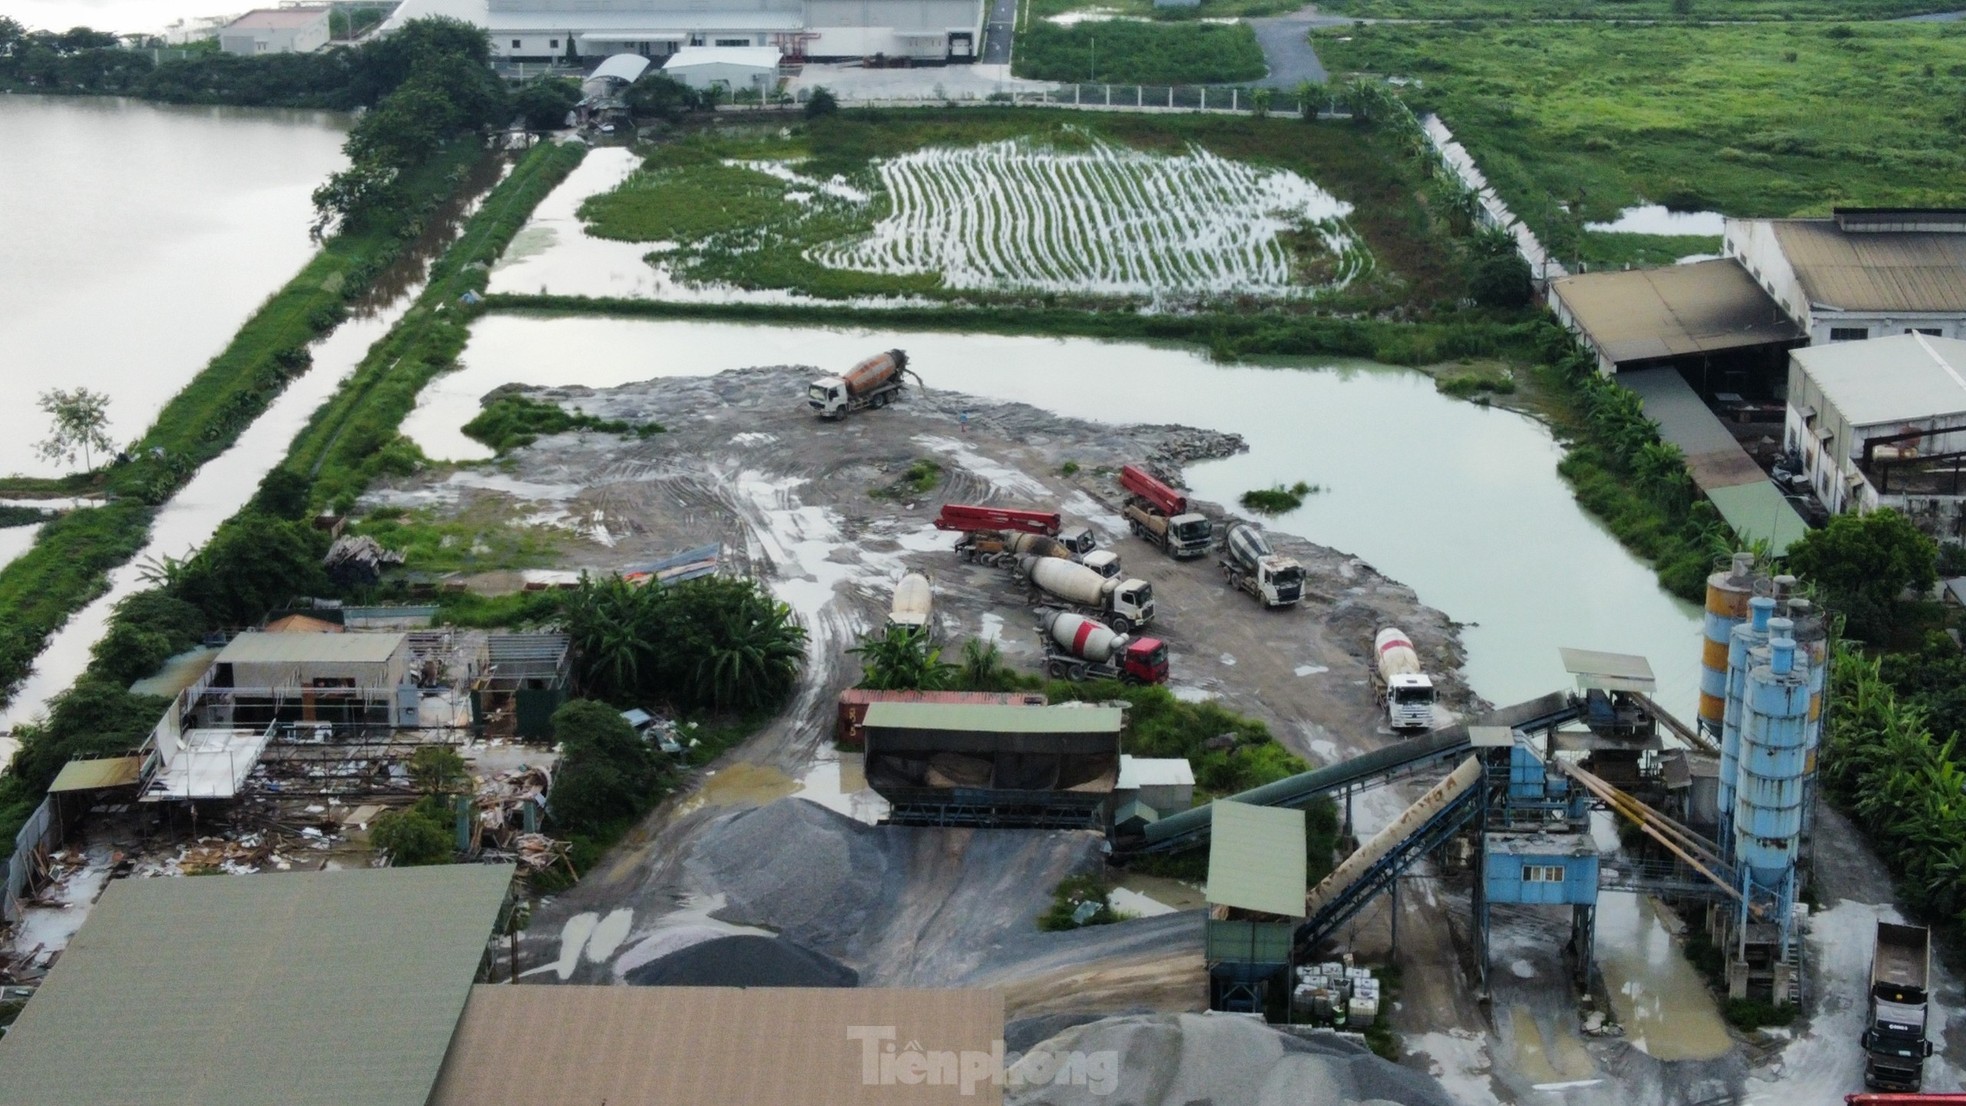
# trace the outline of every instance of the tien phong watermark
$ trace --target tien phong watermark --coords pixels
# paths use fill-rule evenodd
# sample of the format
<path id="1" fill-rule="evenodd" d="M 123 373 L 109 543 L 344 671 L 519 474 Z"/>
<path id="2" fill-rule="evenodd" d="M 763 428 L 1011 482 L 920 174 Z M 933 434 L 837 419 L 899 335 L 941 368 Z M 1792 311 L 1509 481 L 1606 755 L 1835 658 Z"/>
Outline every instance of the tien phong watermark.
<path id="1" fill-rule="evenodd" d="M 853 1025 L 846 1027 L 846 1039 L 859 1045 L 862 1084 L 870 1086 L 954 1087 L 965 1097 L 986 1086 L 1078 1086 L 1097 1096 L 1109 1095 L 1118 1087 L 1119 1055 L 1113 1050 L 1088 1052 L 1039 1049 L 1028 1053 L 1008 1052 L 1003 1041 L 997 1039 L 989 1050 L 927 1048 L 917 1041 L 901 1042 L 895 1026 Z"/>

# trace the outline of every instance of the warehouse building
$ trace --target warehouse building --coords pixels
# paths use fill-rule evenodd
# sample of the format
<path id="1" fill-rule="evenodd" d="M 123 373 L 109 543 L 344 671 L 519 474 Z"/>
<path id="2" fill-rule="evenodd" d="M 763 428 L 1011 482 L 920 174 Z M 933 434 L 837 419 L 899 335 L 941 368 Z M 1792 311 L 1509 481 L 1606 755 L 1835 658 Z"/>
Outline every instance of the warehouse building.
<path id="1" fill-rule="evenodd" d="M 513 873 L 512 866 L 458 865 L 222 878 L 113 880 L 0 1045 L 0 1106 L 100 1106 L 111 1103 L 187 1106 L 218 1103 L 279 1103 L 283 1106 L 426 1106 L 466 1002 L 490 963 L 487 943 L 505 919 Z"/>
<path id="2" fill-rule="evenodd" d="M 725 93 L 772 91 L 777 81 L 781 56 L 775 47 L 686 47 L 669 56 L 661 69 L 664 75 L 700 91 L 720 90 Z"/>
<path id="3" fill-rule="evenodd" d="M 1827 219 L 1727 219 L 1723 241 L 1725 256 L 1737 260 L 1814 344 L 1912 334 L 1966 339 L 1966 209 L 1838 209 Z"/>
<path id="4" fill-rule="evenodd" d="M 1966 536 L 1961 509 L 1966 493 L 1959 466 L 1966 462 L 1966 340 L 1932 337 L 1921 333 L 1807 348 L 1793 353 L 1784 433 L 1787 448 L 1801 457 L 1805 476 L 1825 507 L 1834 513 L 1871 511 L 1883 507 L 1898 508 L 1935 536 L 1956 539 Z"/>
<path id="5" fill-rule="evenodd" d="M 866 750 L 865 771 L 870 787 L 890 803 L 889 822 L 897 824 L 1042 828 L 1103 828 L 1117 781 L 1124 714 L 1118 707 L 1071 705 L 1041 706 L 879 702 L 868 705 L 862 726 Z"/>
<path id="6" fill-rule="evenodd" d="M 463 20 L 487 30 L 495 58 L 513 62 L 595 61 L 618 53 L 634 53 L 658 61 L 687 48 L 726 49 L 773 48 L 791 62 L 883 58 L 919 65 L 974 61 L 983 34 L 985 0 L 647 0 L 405 0 L 384 25 L 385 32 L 417 17 L 444 16 Z"/>
<path id="7" fill-rule="evenodd" d="M 247 56 L 284 53 L 309 53 L 323 48 L 330 40 L 330 8 L 324 7 L 289 7 L 255 10 L 242 15 L 219 30 L 216 37 L 223 53 Z"/>
<path id="8" fill-rule="evenodd" d="M 1720 259 L 1659 268 L 1578 274 L 1551 281 L 1548 302 L 1556 317 L 1596 356 L 1603 375 L 1657 368 L 1680 368 L 1703 393 L 1754 391 L 1757 379 L 1779 387 L 1788 349 L 1805 343 L 1805 336 L 1770 295 L 1734 260 Z"/>

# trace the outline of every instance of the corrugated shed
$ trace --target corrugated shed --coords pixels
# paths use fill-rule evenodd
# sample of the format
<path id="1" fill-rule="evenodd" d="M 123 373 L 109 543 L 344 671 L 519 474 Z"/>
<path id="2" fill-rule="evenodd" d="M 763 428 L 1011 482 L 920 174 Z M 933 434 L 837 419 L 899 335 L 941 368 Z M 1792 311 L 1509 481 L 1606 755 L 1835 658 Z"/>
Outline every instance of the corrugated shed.
<path id="1" fill-rule="evenodd" d="M 405 641 L 404 633 L 347 633 L 337 634 L 249 632 L 236 636 L 219 655 L 218 663 L 381 663 L 387 661 Z"/>
<path id="2" fill-rule="evenodd" d="M 964 1052 L 985 1062 L 1004 1032 L 1002 993 L 984 990 L 907 990 L 860 988 L 725 988 L 520 985 L 474 987 L 429 1106 L 540 1106 L 551 1103 L 621 1106 L 932 1106 L 937 1103 L 997 1106 L 1003 1088 L 986 1075 L 965 1094 L 961 1075 Z M 928 1058 L 934 1078 L 884 1078 L 878 1057 L 891 1046 L 893 1055 L 918 1049 Z M 873 1072 L 862 1071 L 869 1049 L 877 1056 Z"/>
<path id="3" fill-rule="evenodd" d="M 1308 875 L 1305 814 L 1302 810 L 1220 800 L 1214 801 L 1206 894 L 1208 903 L 1293 918 L 1304 917 Z"/>
<path id="4" fill-rule="evenodd" d="M 1956 233 L 1880 232 L 1845 233 L 1834 220 L 1771 220 L 1774 236 L 1812 304 L 1849 311 L 1966 312 L 1966 235 Z"/>
<path id="5" fill-rule="evenodd" d="M 1786 317 L 1777 303 L 1731 258 L 1659 268 L 1573 275 L 1552 281 L 1550 291 L 1600 354 L 1617 365 L 1797 340 L 1803 336 L 1800 328 Z"/>
<path id="6" fill-rule="evenodd" d="M 1862 341 L 1838 342 L 1795 351 L 1790 357 L 1853 428 L 1966 414 L 1966 341 L 1915 334 L 1905 334 Z"/>
<path id="7" fill-rule="evenodd" d="M 453 866 L 194 879 L 114 880 L 0 1046 L 0 1106 L 351 1106 L 425 1106 L 513 877 L 511 866 Z"/>
<path id="8" fill-rule="evenodd" d="M 1123 724 L 1123 710 L 1109 707 L 1003 705 L 967 703 L 908 703 L 880 702 L 869 704 L 863 725 L 869 729 L 940 730 L 980 733 L 1061 733 L 1118 732 Z"/>
<path id="9" fill-rule="evenodd" d="M 107 789 L 135 785 L 141 776 L 141 757 L 112 757 L 70 761 L 64 766 L 47 790 L 51 793 Z"/>

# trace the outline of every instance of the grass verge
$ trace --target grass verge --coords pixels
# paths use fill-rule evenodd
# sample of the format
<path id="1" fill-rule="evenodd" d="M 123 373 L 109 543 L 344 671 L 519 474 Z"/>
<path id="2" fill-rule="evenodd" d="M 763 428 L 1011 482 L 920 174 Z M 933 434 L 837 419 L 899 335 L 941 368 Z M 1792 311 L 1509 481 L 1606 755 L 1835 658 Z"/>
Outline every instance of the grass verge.
<path id="1" fill-rule="evenodd" d="M 1039 20 L 1018 35 L 1012 73 L 1017 77 L 1054 81 L 1164 85 L 1214 84 L 1258 80 L 1268 72 L 1253 30 L 1245 23 L 1104 21 L 1066 25 Z"/>
<path id="2" fill-rule="evenodd" d="M 49 635 L 62 626 L 73 613 L 108 589 L 108 573 L 138 553 L 147 538 L 153 509 L 136 502 L 120 502 L 105 507 L 75 509 L 46 524 L 30 549 L 0 569 L 0 672 L 0 702 L 10 701 L 14 684 L 26 676 Z"/>
<path id="3" fill-rule="evenodd" d="M 479 308 L 460 302 L 465 293 L 482 293 L 488 278 L 488 270 L 537 205 L 580 161 L 585 150 L 573 145 L 542 145 L 525 154 L 505 180 L 495 188 L 455 242 L 433 266 L 424 292 L 395 328 L 369 352 L 344 386 L 319 410 L 296 438 L 288 457 L 288 467 L 311 476 L 314 500 L 346 509 L 379 474 L 410 472 L 423 463 L 419 450 L 397 431 L 423 386 L 435 375 L 454 366 Z"/>
<path id="4" fill-rule="evenodd" d="M 1327 14 L 1358 18 L 1411 19 L 1593 20 L 1598 21 L 1649 20 L 1684 21 L 1713 18 L 1726 21 L 1857 20 L 1887 19 L 1905 15 L 1952 10 L 1950 0 L 1329 0 L 1319 6 Z"/>

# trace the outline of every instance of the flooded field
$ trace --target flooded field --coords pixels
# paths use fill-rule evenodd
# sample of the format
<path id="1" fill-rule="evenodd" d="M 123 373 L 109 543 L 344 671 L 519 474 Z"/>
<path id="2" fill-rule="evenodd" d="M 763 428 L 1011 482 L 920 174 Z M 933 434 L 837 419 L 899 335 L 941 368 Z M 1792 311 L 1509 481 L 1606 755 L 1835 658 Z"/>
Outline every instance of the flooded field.
<path id="1" fill-rule="evenodd" d="M 551 319 L 495 315 L 478 321 L 461 370 L 429 386 L 404 428 L 432 458 L 471 459 L 488 452 L 460 432 L 485 393 L 504 383 L 609 386 L 658 377 L 706 375 L 745 365 L 806 364 L 836 370 L 882 348 L 905 348 L 931 388 L 1032 405 L 1064 415 L 1105 423 L 1180 423 L 1244 435 L 1248 453 L 1191 466 L 1187 476 L 1200 497 L 1232 505 L 1245 490 L 1302 480 L 1322 487 L 1302 507 L 1265 524 L 1352 553 L 1418 591 L 1420 599 L 1466 625 L 1467 671 L 1474 689 L 1495 702 L 1514 702 L 1567 686 L 1555 649 L 1567 645 L 1645 654 L 1652 660 L 1667 707 L 1690 716 L 1697 682 L 1699 628 L 1694 609 L 1659 590 L 1651 572 L 1579 509 L 1555 471 L 1560 449 L 1542 425 L 1521 416 L 1445 398 L 1421 374 L 1359 362 L 1311 362 L 1298 367 L 1220 366 L 1191 348 L 1085 340 L 591 318 Z"/>

